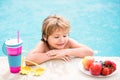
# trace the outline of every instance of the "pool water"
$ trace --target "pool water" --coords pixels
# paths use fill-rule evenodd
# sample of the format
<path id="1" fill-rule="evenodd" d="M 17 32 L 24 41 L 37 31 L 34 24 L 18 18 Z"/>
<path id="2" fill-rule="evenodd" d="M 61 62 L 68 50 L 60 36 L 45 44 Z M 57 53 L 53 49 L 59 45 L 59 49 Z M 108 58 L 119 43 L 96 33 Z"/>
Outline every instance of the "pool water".
<path id="1" fill-rule="evenodd" d="M 0 56 L 4 56 L 3 52 L 2 51 L 2 46 L 4 42 L 6 39 L 15 38 L 17 37 L 17 30 L 21 31 L 20 32 L 20 37 L 23 41 L 23 50 L 28 52 L 29 51 L 33 48 L 34 48 L 37 42 L 40 41 L 41 37 L 41 31 L 42 21 L 49 15 L 53 14 L 57 14 L 61 15 L 66 18 L 71 22 L 71 30 L 70 37 L 76 40 L 80 43 L 87 45 L 93 49 L 95 50 L 95 56 L 120 56 L 120 30 L 120 0 L 53 0 L 55 1 L 49 0 L 4 0 L 0 0 L 0 48 L 1 48 L 0 52 Z M 24 54 L 27 55 L 27 54 L 28 53 Z"/>

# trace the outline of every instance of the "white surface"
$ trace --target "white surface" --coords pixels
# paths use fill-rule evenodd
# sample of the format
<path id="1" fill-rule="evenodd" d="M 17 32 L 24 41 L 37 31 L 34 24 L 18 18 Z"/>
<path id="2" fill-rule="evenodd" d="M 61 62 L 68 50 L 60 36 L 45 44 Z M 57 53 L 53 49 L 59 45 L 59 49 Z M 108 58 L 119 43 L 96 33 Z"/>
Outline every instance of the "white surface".
<path id="1" fill-rule="evenodd" d="M 94 58 L 101 59 L 109 59 L 115 61 L 117 65 L 118 70 L 117 73 L 111 76 L 107 77 L 103 77 L 97 78 L 99 77 L 94 77 L 87 75 L 80 71 L 80 68 L 78 64 L 79 64 L 81 60 L 80 58 L 76 58 L 72 59 L 73 60 L 69 62 L 65 62 L 60 60 L 52 60 L 42 64 L 40 66 L 45 68 L 45 71 L 43 75 L 39 76 L 33 76 L 33 73 L 32 72 L 27 75 L 20 75 L 19 73 L 17 74 L 11 74 L 9 71 L 8 63 L 7 58 L 8 57 L 0 57 L 0 80 L 120 80 L 120 58 L 118 57 L 96 57 Z M 36 68 L 35 66 L 31 68 Z"/>

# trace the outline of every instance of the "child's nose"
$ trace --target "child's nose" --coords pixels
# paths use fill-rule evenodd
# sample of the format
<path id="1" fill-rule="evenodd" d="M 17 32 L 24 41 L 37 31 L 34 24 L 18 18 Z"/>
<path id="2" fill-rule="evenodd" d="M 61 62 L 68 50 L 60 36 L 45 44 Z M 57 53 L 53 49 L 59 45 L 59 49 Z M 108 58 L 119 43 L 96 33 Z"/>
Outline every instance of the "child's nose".
<path id="1" fill-rule="evenodd" d="M 62 36 L 59 40 L 60 42 L 64 42 L 64 38 Z"/>

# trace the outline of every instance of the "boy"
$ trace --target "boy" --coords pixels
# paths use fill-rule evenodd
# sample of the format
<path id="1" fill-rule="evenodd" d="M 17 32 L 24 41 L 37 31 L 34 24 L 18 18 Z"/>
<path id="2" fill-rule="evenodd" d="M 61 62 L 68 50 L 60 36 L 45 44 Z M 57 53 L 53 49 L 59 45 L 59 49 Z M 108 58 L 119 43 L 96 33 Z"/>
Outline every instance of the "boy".
<path id="1" fill-rule="evenodd" d="M 43 21 L 42 32 L 42 38 L 41 40 L 36 46 L 33 50 L 31 50 L 26 58 L 26 64 L 29 65 L 33 65 L 33 64 L 28 62 L 29 60 L 39 64 L 49 60 L 56 59 L 60 59 L 65 61 L 69 61 L 71 58 L 71 56 L 78 57 L 92 56 L 93 54 L 93 50 L 88 47 L 84 45 L 80 44 L 74 40 L 68 37 L 70 29 L 70 24 L 67 20 L 62 17 L 57 15 L 52 15 L 54 16 L 49 16 Z"/>

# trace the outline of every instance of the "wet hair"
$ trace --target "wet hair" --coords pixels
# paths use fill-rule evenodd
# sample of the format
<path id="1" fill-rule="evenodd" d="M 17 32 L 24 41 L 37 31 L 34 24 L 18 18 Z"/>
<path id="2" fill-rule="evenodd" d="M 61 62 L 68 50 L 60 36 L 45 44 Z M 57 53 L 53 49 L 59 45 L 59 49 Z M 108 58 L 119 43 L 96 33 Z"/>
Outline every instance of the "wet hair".
<path id="1" fill-rule="evenodd" d="M 43 22 L 42 29 L 42 39 L 41 40 L 45 42 L 48 41 L 44 39 L 46 38 L 47 40 L 48 38 L 51 34 L 54 34 L 52 33 L 58 30 L 60 30 L 66 33 L 69 33 L 70 29 L 70 25 L 69 21 L 68 21 L 62 17 L 58 15 L 52 15 L 48 16 Z"/>

